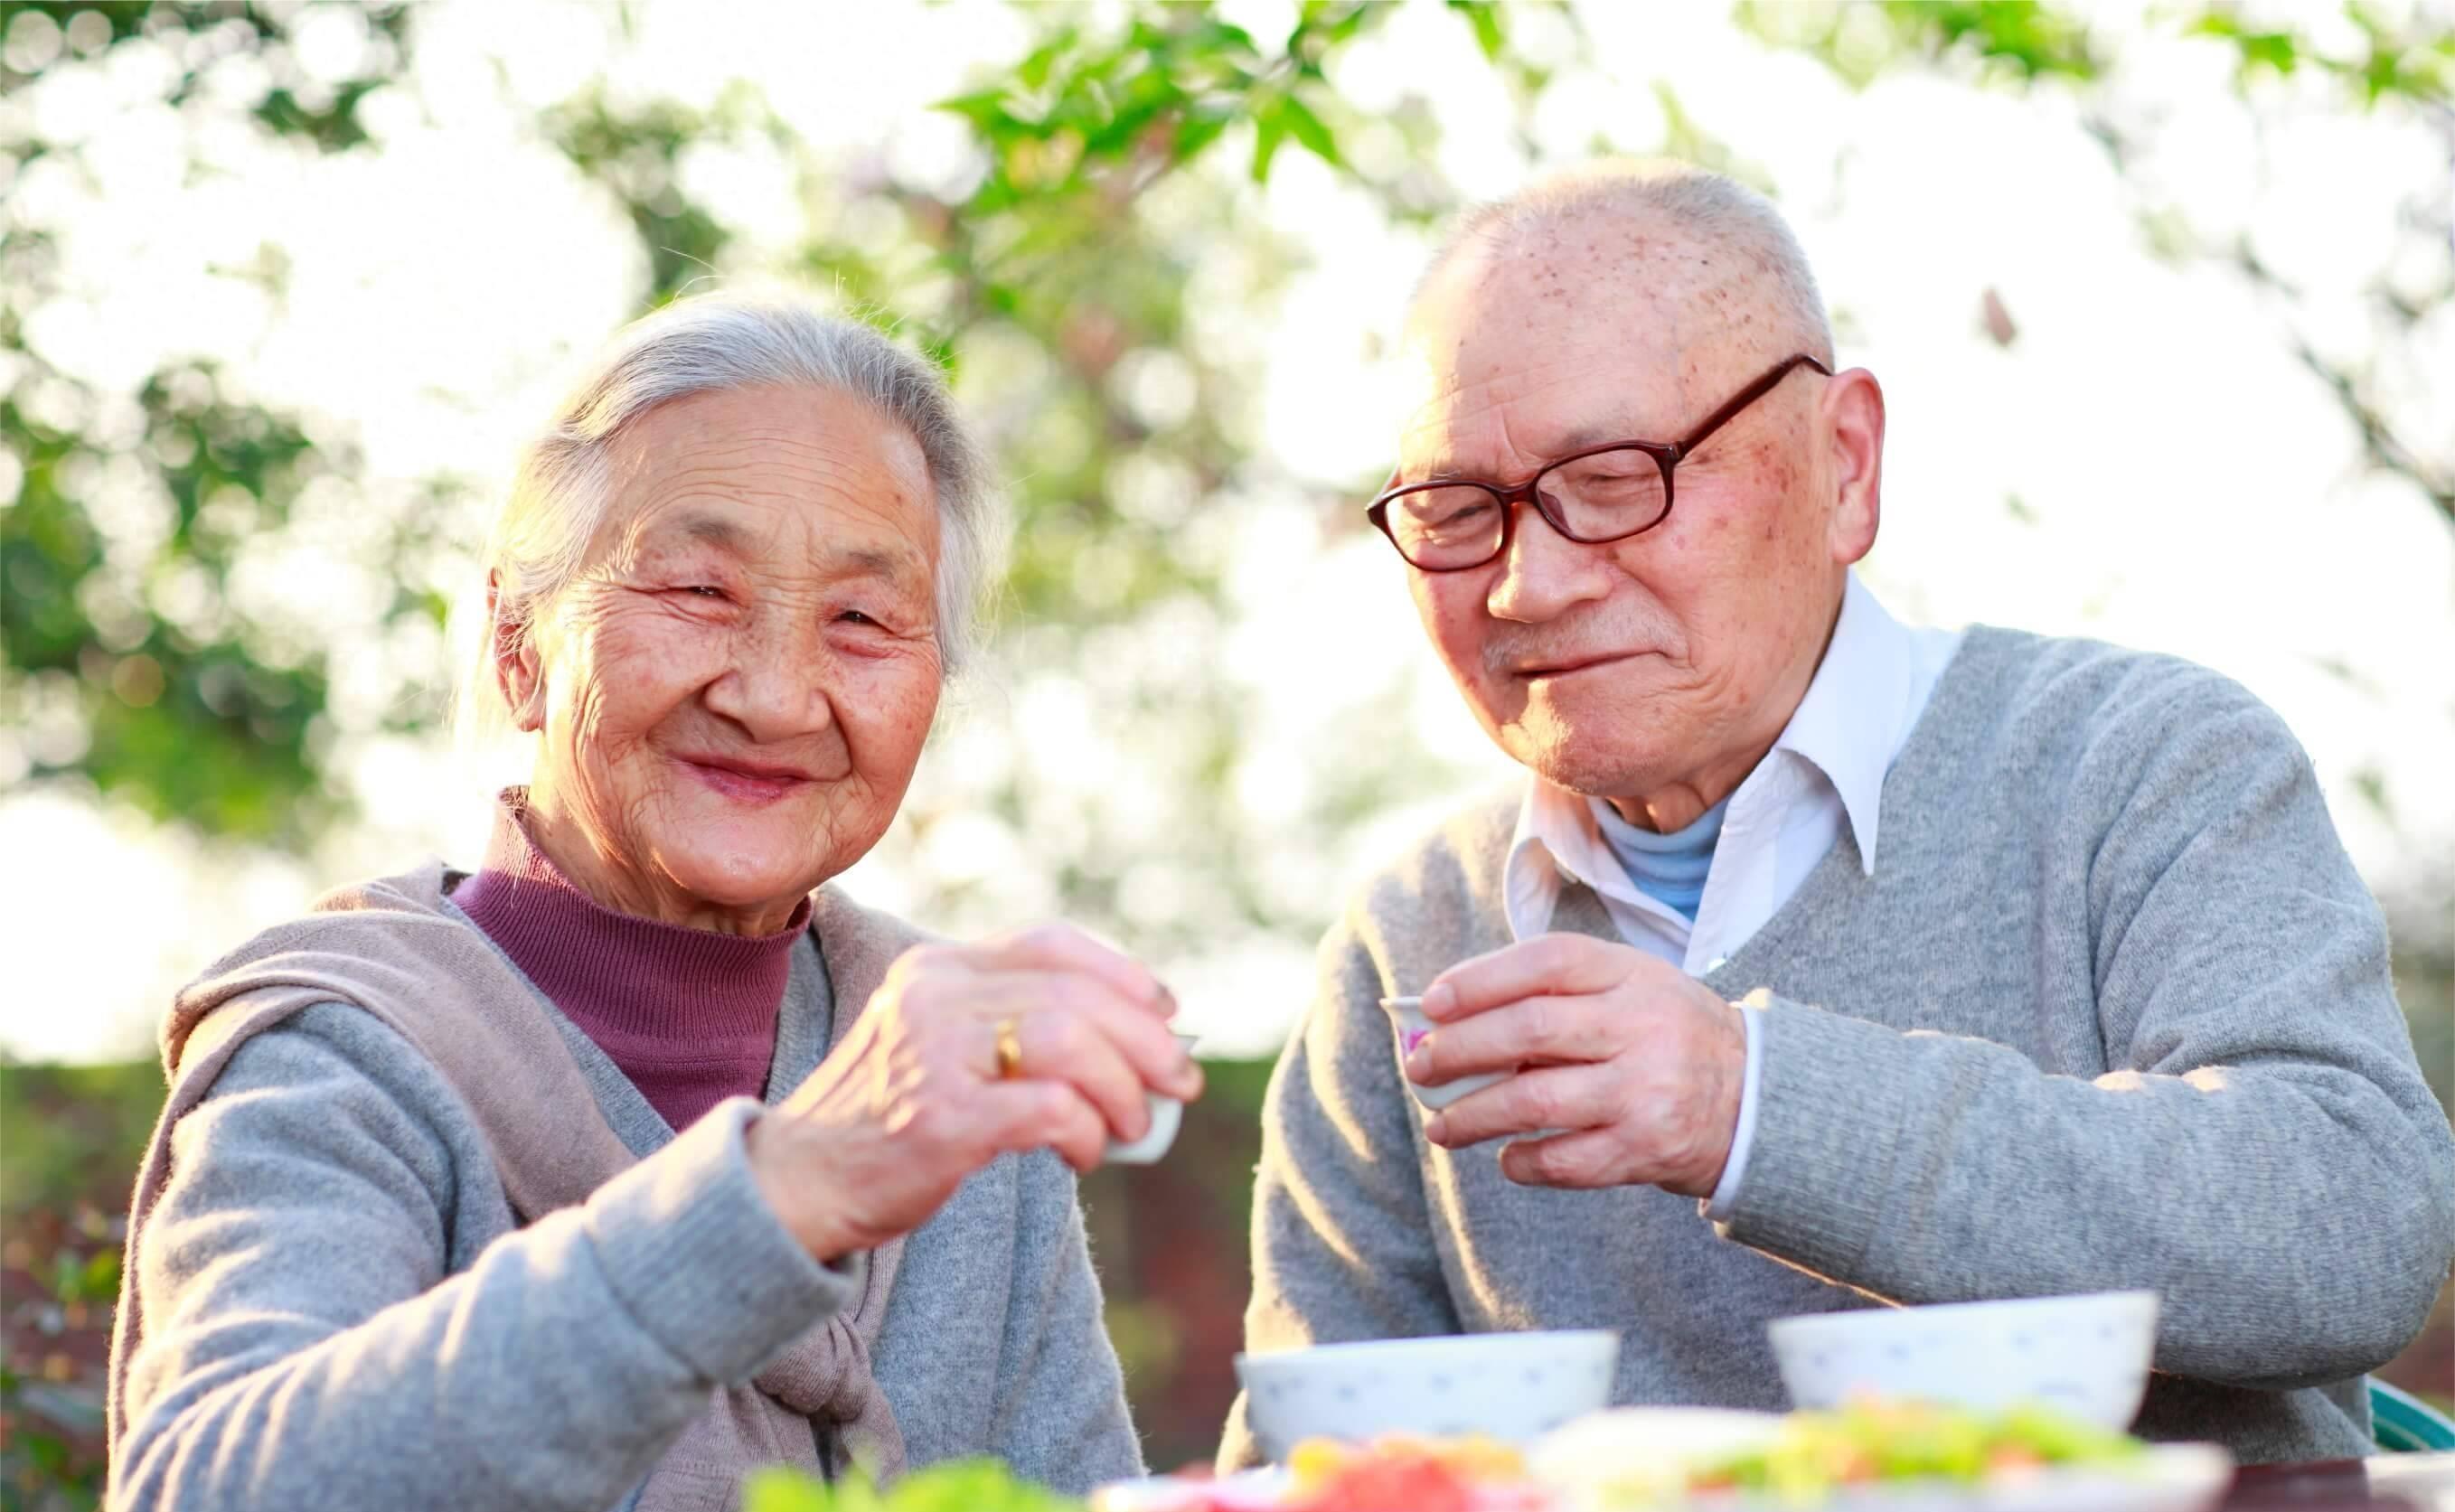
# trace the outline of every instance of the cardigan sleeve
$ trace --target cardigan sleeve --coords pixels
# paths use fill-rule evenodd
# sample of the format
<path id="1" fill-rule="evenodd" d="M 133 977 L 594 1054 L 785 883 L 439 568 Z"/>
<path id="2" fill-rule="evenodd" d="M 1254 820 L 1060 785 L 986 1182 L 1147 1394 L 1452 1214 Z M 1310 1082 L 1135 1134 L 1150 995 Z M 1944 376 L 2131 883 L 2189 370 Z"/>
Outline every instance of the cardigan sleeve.
<path id="1" fill-rule="evenodd" d="M 810 1260 L 765 1206 L 749 1173 L 741 1133 L 756 1104 L 729 1102 L 591 1198 L 488 1244 L 469 1267 L 448 1276 L 457 1161 L 466 1160 L 428 1117 L 453 1095 L 407 1043 L 369 1016 L 336 1004 L 312 1008 L 240 1046 L 207 1097 L 172 1130 L 172 1179 L 129 1245 L 147 1330 L 128 1369 L 128 1431 L 114 1447 L 109 1504 L 115 1508 L 225 1509 L 513 1505 L 599 1512 L 633 1490 L 720 1386 L 748 1378 L 773 1351 L 847 1301 L 853 1280 Z"/>
<path id="2" fill-rule="evenodd" d="M 2309 762 L 2279 718 L 2232 684 L 2208 675 L 2102 736 L 2068 793 L 2087 843 L 2067 846 L 2045 885 L 2085 927 L 2057 974 L 2080 1004 L 2094 1006 L 2111 1071 L 2093 1078 L 2048 1073 L 2017 1050 L 1979 1038 L 1900 1031 L 1850 1015 L 1852 1007 L 1765 999 L 1762 1100 L 1751 1166 L 1727 1231 L 1732 1238 L 1878 1297 L 1914 1303 L 2142 1286 L 2163 1296 L 2157 1368 L 2231 1385 L 2276 1388 L 2344 1381 L 2384 1362 L 2417 1334 L 2455 1254 L 2455 1137 L 2421 1075 L 2390 982 L 2384 924 L 2337 838 Z"/>

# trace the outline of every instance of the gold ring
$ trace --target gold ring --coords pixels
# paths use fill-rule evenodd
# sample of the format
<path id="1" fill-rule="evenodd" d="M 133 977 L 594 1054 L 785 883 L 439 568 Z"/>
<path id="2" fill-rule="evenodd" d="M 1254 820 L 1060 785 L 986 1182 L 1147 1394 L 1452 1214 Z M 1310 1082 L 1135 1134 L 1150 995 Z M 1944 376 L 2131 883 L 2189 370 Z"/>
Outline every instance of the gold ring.
<path id="1" fill-rule="evenodd" d="M 1011 1017 L 999 1020 L 995 1026 L 995 1053 L 998 1079 L 1014 1079 L 1022 1075 L 1023 1055 L 1017 1020 Z"/>

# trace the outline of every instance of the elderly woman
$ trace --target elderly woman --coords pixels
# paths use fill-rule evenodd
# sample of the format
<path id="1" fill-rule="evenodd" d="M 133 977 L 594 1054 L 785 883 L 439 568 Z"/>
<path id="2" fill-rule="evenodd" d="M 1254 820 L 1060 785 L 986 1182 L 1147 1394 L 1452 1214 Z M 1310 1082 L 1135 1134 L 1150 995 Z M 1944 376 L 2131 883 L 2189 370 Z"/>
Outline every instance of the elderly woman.
<path id="1" fill-rule="evenodd" d="M 1194 1096 L 1200 1078 L 1166 1024 L 1171 998 L 1142 966 L 1065 927 L 972 945 L 939 944 L 822 885 L 867 852 L 893 819 L 954 667 L 992 534 L 983 465 L 932 368 L 865 328 L 788 307 L 702 298 L 633 326 L 527 456 L 489 547 L 483 691 L 537 744 L 531 786 L 505 793 L 478 870 L 427 869 L 339 892 L 227 957 L 179 998 L 163 1036 L 172 1093 L 137 1189 L 112 1377 L 112 1506 L 158 1508 L 709 1508 L 733 1505 L 743 1472 L 771 1462 L 883 1474 L 955 1455 L 996 1454 L 1028 1476 L 1072 1489 L 1140 1469 L 1068 1171 L 1147 1129 L 1147 1095 Z"/>

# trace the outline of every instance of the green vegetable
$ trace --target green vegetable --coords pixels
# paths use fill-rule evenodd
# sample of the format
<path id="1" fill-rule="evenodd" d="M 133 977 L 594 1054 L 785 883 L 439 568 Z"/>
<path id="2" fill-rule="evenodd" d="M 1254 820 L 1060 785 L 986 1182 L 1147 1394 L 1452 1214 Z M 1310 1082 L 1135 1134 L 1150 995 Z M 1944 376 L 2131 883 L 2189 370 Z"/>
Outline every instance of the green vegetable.
<path id="1" fill-rule="evenodd" d="M 2112 1464 L 2136 1459 L 2143 1450 L 2139 1441 L 2095 1427 L 2045 1407 L 2027 1404 L 1995 1417 L 1927 1402 L 1866 1401 L 1836 1412 L 1797 1412 L 1786 1419 L 1775 1437 L 1756 1448 L 1699 1466 L 1691 1477 L 1692 1489 L 1762 1492 L 1794 1502 L 1819 1500 L 1839 1486 L 1871 1482 L 1924 1481 L 1974 1483 L 1989 1475 L 2035 1465 Z"/>
<path id="2" fill-rule="evenodd" d="M 1083 1512 L 1083 1502 L 1018 1479 L 999 1461 L 984 1459 L 944 1463 L 915 1472 L 882 1490 L 866 1475 L 851 1474 L 832 1485 L 797 1471 L 773 1469 L 753 1475 L 744 1486 L 744 1512 Z"/>
<path id="3" fill-rule="evenodd" d="M 2138 1440 L 2083 1422 L 2048 1408 L 2029 1404 L 2008 1412 L 1998 1426 L 1998 1441 L 2029 1449 L 2048 1462 L 2100 1462 L 2136 1457 L 2143 1448 Z"/>

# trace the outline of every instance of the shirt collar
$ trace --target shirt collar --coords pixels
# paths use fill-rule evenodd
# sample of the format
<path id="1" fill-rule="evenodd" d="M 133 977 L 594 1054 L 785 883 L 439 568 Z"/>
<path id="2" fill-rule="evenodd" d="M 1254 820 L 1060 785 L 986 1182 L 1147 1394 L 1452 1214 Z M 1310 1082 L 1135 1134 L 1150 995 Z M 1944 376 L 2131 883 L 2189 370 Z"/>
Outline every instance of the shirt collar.
<path id="1" fill-rule="evenodd" d="M 1875 872 L 1882 784 L 1903 736 L 1916 685 L 1916 652 L 1911 633 L 1851 573 L 1833 635 L 1813 681 L 1773 749 L 1789 751 L 1819 770 L 1838 794 L 1868 876 Z"/>
<path id="2" fill-rule="evenodd" d="M 1580 857 L 1600 842 L 1583 798 L 1534 776 L 1528 784 L 1507 852 L 1503 874 L 1503 904 L 1513 939 L 1524 939 L 1547 931 L 1565 877 L 1598 886 L 1603 874 L 1590 869 Z"/>

